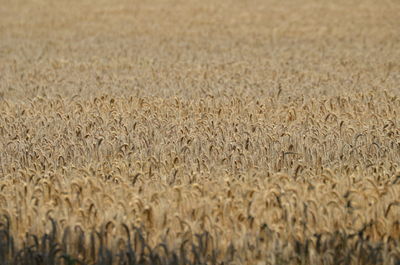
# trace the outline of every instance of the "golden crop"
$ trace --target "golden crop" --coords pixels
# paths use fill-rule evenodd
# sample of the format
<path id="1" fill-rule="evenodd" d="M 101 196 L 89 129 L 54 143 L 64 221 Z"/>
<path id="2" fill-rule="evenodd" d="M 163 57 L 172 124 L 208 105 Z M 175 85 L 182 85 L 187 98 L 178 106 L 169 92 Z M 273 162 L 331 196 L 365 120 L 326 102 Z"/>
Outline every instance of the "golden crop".
<path id="1" fill-rule="evenodd" d="M 400 100 L 399 96 L 400 72 L 400 4 L 393 0 L 307 1 L 171 0 L 140 1 L 68 0 L 0 1 L 0 264 L 257 264 L 398 264 L 400 260 Z"/>

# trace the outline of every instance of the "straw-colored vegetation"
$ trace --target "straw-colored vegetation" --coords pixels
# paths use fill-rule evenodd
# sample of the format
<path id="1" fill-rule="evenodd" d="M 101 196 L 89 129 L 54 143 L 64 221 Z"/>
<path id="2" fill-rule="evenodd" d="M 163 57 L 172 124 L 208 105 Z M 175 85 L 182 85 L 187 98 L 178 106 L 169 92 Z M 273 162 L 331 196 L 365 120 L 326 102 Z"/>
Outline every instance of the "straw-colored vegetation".
<path id="1" fill-rule="evenodd" d="M 392 0 L 290 1 L 186 0 L 124 1 L 64 0 L 0 1 L 0 264 L 258 264 L 400 264 L 400 252 L 400 2 Z"/>

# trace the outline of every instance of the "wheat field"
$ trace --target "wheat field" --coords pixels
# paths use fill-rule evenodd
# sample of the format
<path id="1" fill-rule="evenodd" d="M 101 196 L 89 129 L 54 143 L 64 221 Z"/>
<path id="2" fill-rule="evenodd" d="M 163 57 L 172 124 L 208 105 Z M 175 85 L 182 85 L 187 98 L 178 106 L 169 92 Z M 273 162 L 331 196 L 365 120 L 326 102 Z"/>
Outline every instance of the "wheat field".
<path id="1" fill-rule="evenodd" d="M 219 1 L 169 0 L 138 1 L 134 0 L 35 0 L 0 1 L 0 264 L 9 265 L 95 264 L 99 265 L 236 264 L 272 265 L 285 264 L 400 264 L 400 33 L 400 1 L 344 0 L 333 1 L 311 0 L 223 0 Z"/>

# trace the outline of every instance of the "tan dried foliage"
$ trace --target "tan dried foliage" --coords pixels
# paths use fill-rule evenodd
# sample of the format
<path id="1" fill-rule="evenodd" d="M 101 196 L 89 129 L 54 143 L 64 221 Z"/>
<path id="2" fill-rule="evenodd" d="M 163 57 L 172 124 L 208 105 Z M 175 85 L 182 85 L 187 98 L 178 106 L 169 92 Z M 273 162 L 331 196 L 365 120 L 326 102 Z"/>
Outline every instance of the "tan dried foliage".
<path id="1" fill-rule="evenodd" d="M 171 247 L 178 247 L 204 231 L 210 232 L 210 248 L 218 248 L 228 264 L 278 264 L 282 262 L 324 264 L 333 263 L 331 254 L 317 254 L 318 238 L 340 231 L 349 236 L 359 233 L 369 242 L 387 246 L 382 262 L 390 265 L 400 250 L 389 243 L 400 238 L 400 169 L 399 90 L 400 78 L 400 5 L 398 1 L 324 1 L 314 0 L 266 1 L 210 0 L 100 1 L 0 0 L 0 213 L 11 218 L 11 232 L 18 246 L 22 246 L 27 233 L 41 235 L 49 230 L 49 218 L 56 220 L 60 236 L 69 226 L 77 237 L 79 231 L 107 230 L 106 246 L 116 251 L 127 237 L 122 223 L 142 228 L 150 245 L 154 246 L 164 239 Z M 306 241 L 314 246 L 305 260 L 288 258 L 301 252 L 295 242 Z M 234 244 L 236 252 L 230 261 L 228 253 Z M 71 253 L 79 253 L 79 247 L 71 246 Z M 84 243 L 89 249 L 89 238 Z"/>

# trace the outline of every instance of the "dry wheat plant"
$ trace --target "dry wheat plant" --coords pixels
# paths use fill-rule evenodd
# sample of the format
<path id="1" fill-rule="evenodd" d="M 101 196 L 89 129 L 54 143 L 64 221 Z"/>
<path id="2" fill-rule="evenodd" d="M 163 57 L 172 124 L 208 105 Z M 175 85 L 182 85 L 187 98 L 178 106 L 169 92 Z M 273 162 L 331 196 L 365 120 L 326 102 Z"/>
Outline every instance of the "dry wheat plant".
<path id="1" fill-rule="evenodd" d="M 249 264 L 253 265 L 304 264 L 400 264 L 400 2 L 396 0 L 281 1 L 275 0 L 157 0 L 149 1 L 127 0 L 0 0 L 0 265 L 98 265 Z"/>

